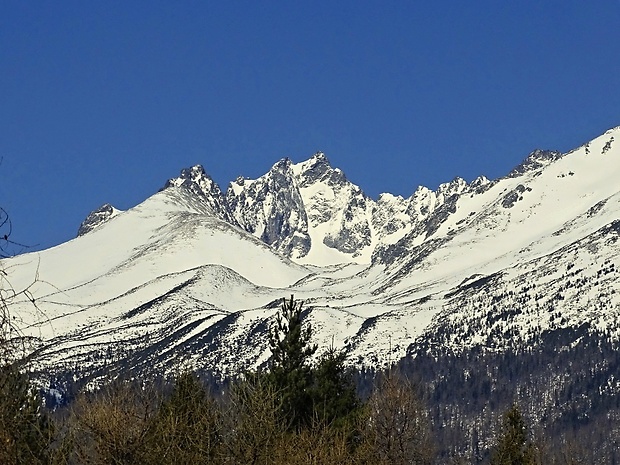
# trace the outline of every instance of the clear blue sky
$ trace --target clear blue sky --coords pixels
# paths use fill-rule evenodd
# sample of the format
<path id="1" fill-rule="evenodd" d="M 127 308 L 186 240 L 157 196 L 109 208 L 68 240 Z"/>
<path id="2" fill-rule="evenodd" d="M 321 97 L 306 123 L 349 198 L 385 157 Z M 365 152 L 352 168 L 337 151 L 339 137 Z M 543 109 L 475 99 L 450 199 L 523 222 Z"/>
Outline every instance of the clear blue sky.
<path id="1" fill-rule="evenodd" d="M 518 1 L 299 1 L 32 1 L 2 0 L 0 12 L 0 204 L 12 214 L 14 239 L 42 249 L 73 238 L 83 217 L 106 201 L 124 210 L 140 203 L 186 166 L 200 163 L 223 188 L 237 176 L 258 177 L 285 155 L 298 163 L 320 149 L 372 198 L 384 191 L 409 196 L 419 184 L 434 188 L 458 175 L 469 181 L 481 174 L 494 178 L 505 174 L 535 148 L 570 150 L 620 122 L 620 0 Z"/>

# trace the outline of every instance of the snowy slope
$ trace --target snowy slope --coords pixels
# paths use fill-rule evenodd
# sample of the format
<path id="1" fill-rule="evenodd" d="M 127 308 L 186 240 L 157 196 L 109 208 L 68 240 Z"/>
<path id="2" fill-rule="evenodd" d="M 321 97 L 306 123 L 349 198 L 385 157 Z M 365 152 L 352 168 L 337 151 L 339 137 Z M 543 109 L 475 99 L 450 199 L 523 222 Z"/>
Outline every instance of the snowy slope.
<path id="1" fill-rule="evenodd" d="M 601 150 L 619 130 L 615 129 L 591 142 L 587 154 L 584 146 L 557 160 L 514 177 L 500 179 L 482 193 L 460 196 L 454 206 L 454 212 L 431 234 L 411 234 L 377 257 L 377 262 L 388 264 L 392 275 L 408 275 L 407 285 L 415 285 L 416 281 L 411 272 L 416 269 L 424 270 L 424 275 L 417 274 L 417 283 L 455 279 L 471 272 L 491 274 L 510 266 L 542 256 L 593 233 L 618 218 L 618 209 L 602 207 L 620 191 L 617 181 L 620 171 L 619 151 L 610 152 Z M 431 240 L 443 244 L 436 249 L 427 247 Z M 425 254 L 424 260 L 419 262 L 418 254 Z M 391 286 L 400 286 L 392 279 Z M 450 287 L 455 283 L 448 280 Z"/>
<path id="2" fill-rule="evenodd" d="M 324 266 L 345 263 L 370 264 L 372 255 L 378 247 L 395 243 L 416 226 L 429 223 L 429 218 L 443 215 L 461 193 L 484 189 L 488 182 L 483 176 L 470 185 L 458 178 L 449 183 L 442 184 L 436 192 L 420 186 L 408 200 L 385 193 L 376 201 L 366 196 L 360 187 L 351 183 L 340 169 L 332 167 L 324 154 L 319 152 L 306 161 L 294 165 L 287 157 L 276 163 L 269 172 L 255 180 L 240 178 L 230 183 L 225 198 L 221 197 L 218 189 L 201 189 L 195 186 L 206 183 L 213 184 L 209 177 L 205 182 L 195 177 L 193 191 L 201 191 L 213 204 L 224 205 L 219 210 L 227 209 L 233 219 L 228 221 L 238 225 L 276 250 L 301 264 Z M 169 181 L 168 185 L 180 185 L 188 182 L 185 169 L 180 178 Z M 191 171 L 204 173 L 202 167 L 196 166 Z"/>
<path id="3" fill-rule="evenodd" d="M 19 256 L 2 263 L 16 291 L 28 287 L 36 300 L 38 311 L 27 301 L 16 302 L 12 311 L 24 321 L 23 332 L 41 339 L 41 349 L 49 345 L 44 354 L 52 350 L 67 363 L 70 359 L 66 353 L 67 348 L 92 357 L 92 350 L 99 350 L 98 345 L 118 341 L 120 345 L 131 346 L 131 340 L 147 337 L 153 340 L 154 334 L 180 330 L 206 317 L 212 323 L 231 312 L 249 305 L 261 306 L 287 292 L 287 287 L 310 273 L 304 268 L 273 252 L 270 248 L 238 228 L 217 218 L 209 205 L 186 189 L 174 188 L 159 192 L 135 208 L 117 215 L 94 230 L 69 242 L 42 252 Z"/>
<path id="4" fill-rule="evenodd" d="M 167 183 L 166 188 L 133 209 L 113 215 L 73 241 L 36 254 L 28 254 L 1 262 L 18 291 L 36 281 L 31 289 L 41 313 L 25 300 L 12 308 L 22 321 L 24 332 L 37 339 L 38 367 L 78 368 L 96 376 L 97 370 L 126 369 L 165 371 L 183 362 L 224 371 L 260 365 L 269 357 L 266 334 L 278 307 L 278 299 L 292 295 L 304 301 L 308 319 L 322 348 L 333 342 L 347 351 L 351 364 L 383 365 L 410 352 L 480 346 L 502 351 L 535 344 L 544 332 L 587 325 L 619 339 L 620 289 L 620 149 L 613 141 L 620 136 L 618 127 L 567 154 L 536 151 L 505 177 L 490 182 L 482 176 L 469 184 L 458 178 L 434 191 L 420 186 L 408 199 L 384 193 L 378 200 L 369 199 L 320 153 L 298 165 L 284 158 L 259 180 L 237 179 L 224 195 L 200 167 L 191 168 Z"/>

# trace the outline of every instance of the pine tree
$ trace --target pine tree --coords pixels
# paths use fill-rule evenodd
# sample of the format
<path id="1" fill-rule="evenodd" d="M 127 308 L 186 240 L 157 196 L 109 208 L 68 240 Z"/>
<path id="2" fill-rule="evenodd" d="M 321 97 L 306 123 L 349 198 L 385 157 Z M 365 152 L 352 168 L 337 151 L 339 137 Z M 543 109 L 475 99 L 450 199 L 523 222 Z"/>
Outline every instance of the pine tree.
<path id="1" fill-rule="evenodd" d="M 44 464 L 50 462 L 52 455 L 50 447 L 54 434 L 54 429 L 49 417 L 42 409 L 41 399 L 30 386 L 27 377 L 20 372 L 16 364 L 7 364 L 0 367 L 0 464 Z"/>
<path id="2" fill-rule="evenodd" d="M 293 429 L 309 424 L 312 416 L 312 402 L 310 392 L 312 385 L 312 374 L 310 359 L 317 350 L 317 346 L 310 343 L 312 332 L 310 324 L 302 325 L 302 303 L 296 303 L 292 295 L 289 300 L 283 299 L 281 310 L 277 317 L 276 324 L 269 333 L 269 342 L 272 355 L 270 361 L 270 372 L 266 375 L 275 389 L 282 397 L 283 414 Z"/>
<path id="3" fill-rule="evenodd" d="M 343 426 L 349 420 L 354 420 L 360 409 L 360 404 L 353 381 L 344 364 L 346 356 L 343 352 L 338 351 L 331 347 L 320 358 L 313 372 L 314 378 L 314 383 L 312 394 L 315 416 L 327 424 L 332 424 L 337 427 Z"/>
<path id="4" fill-rule="evenodd" d="M 194 373 L 188 371 L 182 373 L 176 379 L 172 395 L 162 403 L 149 430 L 149 436 L 151 455 L 150 463 L 157 464 L 180 463 L 212 463 L 220 443 L 221 417 L 215 402 Z"/>
<path id="5" fill-rule="evenodd" d="M 528 428 L 520 411 L 516 405 L 513 405 L 504 415 L 499 439 L 496 447 L 492 455 L 491 465 L 532 465 L 535 463 L 534 458 L 534 448 L 528 438 Z"/>

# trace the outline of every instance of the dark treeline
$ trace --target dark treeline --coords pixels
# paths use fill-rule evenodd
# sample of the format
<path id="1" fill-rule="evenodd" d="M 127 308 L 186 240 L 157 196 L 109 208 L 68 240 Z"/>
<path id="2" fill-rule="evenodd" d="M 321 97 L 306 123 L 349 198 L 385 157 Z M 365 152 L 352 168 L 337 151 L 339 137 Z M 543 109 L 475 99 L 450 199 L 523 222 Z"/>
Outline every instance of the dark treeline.
<path id="1" fill-rule="evenodd" d="M 302 306 L 292 299 L 284 301 L 276 324 L 268 337 L 273 356 L 265 368 L 234 379 L 222 379 L 210 373 L 183 371 L 170 380 L 162 378 L 115 379 L 93 391 L 69 374 L 57 376 L 45 395 L 44 409 L 39 393 L 32 392 L 18 366 L 6 364 L 0 371 L 0 463 L 5 464 L 372 464 L 618 464 L 620 429 L 620 354 L 608 338 L 587 327 L 544 334 L 536 345 L 520 352 L 494 353 L 477 348 L 454 355 L 433 347 L 421 348 L 387 371 L 346 369 L 345 354 L 332 348 L 316 359 L 311 327 L 303 322 Z"/>
<path id="2" fill-rule="evenodd" d="M 517 404 L 530 426 L 531 437 L 546 454 L 544 463 L 620 464 L 620 352 L 617 341 L 587 325 L 577 328 L 560 329 L 543 333 L 538 341 L 520 350 L 496 352 L 475 348 L 455 354 L 427 347 L 419 348 L 417 354 L 400 361 L 399 370 L 424 387 L 423 392 L 436 440 L 444 446 L 439 450 L 444 464 L 448 456 L 460 455 L 467 458 L 466 463 L 486 463 L 497 435 L 499 416 Z"/>
<path id="3" fill-rule="evenodd" d="M 284 301 L 276 325 L 268 335 L 272 356 L 266 368 L 222 383 L 205 384 L 195 372 L 182 372 L 171 381 L 155 380 L 113 380 L 96 390 L 78 389 L 68 379 L 58 382 L 47 398 L 50 406 L 56 389 L 66 387 L 70 402 L 51 411 L 42 408 L 39 397 L 29 389 L 26 377 L 15 364 L 5 364 L 0 371 L 0 464 L 209 464 L 432 464 L 435 454 L 427 414 L 415 389 L 403 378 L 393 375 L 379 377 L 373 395 L 363 401 L 357 395 L 351 372 L 345 368 L 345 354 L 331 348 L 315 360 L 316 345 L 312 344 L 311 326 L 303 324 L 302 306 L 291 298 Z"/>

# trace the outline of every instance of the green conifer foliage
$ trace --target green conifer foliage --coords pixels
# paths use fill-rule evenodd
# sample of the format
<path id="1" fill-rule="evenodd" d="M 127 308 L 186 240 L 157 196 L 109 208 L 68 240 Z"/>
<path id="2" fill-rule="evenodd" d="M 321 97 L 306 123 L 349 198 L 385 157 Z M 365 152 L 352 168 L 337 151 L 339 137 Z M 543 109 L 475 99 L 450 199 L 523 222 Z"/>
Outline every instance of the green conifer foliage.
<path id="1" fill-rule="evenodd" d="M 221 421 L 220 413 L 214 401 L 199 380 L 196 375 L 189 371 L 183 373 L 177 377 L 171 396 L 163 402 L 154 419 L 153 424 L 149 431 L 150 457 L 149 463 L 158 464 L 183 463 L 202 463 L 208 459 L 209 463 L 213 461 L 220 445 Z"/>
<path id="2" fill-rule="evenodd" d="M 0 463 L 8 465 L 15 464 L 43 464 L 50 463 L 52 454 L 50 448 L 54 433 L 53 425 L 47 414 L 42 411 L 41 399 L 30 387 L 26 376 L 21 373 L 15 364 L 8 364 L 0 367 Z"/>
<path id="3" fill-rule="evenodd" d="M 520 411 L 515 404 L 504 415 L 500 434 L 497 445 L 492 456 L 491 465 L 534 465 L 534 448 L 528 438 L 528 428 Z"/>
<path id="4" fill-rule="evenodd" d="M 277 318 L 275 327 L 270 331 L 269 342 L 272 355 L 270 361 L 270 371 L 267 376 L 277 392 L 282 396 L 283 414 L 294 429 L 310 423 L 312 415 L 312 400 L 310 394 L 310 390 L 312 386 L 312 375 L 310 359 L 317 349 L 316 345 L 310 343 L 312 332 L 310 324 L 302 325 L 302 303 L 296 303 L 292 295 L 290 300 L 283 299 L 281 311 Z"/>
<path id="5" fill-rule="evenodd" d="M 315 416 L 323 422 L 339 427 L 344 425 L 348 420 L 354 421 L 356 416 L 360 411 L 360 403 L 356 393 L 354 384 L 344 364 L 346 356 L 344 352 L 340 352 L 331 347 L 326 353 L 322 355 L 314 371 L 314 385 L 312 394 Z"/>

